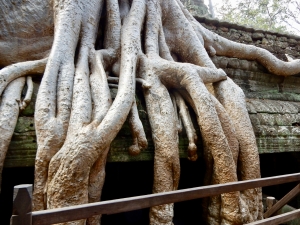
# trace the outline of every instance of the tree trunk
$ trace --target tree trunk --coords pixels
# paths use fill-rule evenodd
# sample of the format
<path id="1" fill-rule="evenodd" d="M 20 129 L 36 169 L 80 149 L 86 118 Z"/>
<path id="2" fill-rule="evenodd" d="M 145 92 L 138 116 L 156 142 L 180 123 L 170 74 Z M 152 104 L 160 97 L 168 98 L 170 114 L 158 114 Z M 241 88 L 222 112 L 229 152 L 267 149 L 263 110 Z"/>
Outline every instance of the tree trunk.
<path id="1" fill-rule="evenodd" d="M 300 61 L 282 62 L 265 50 L 252 46 L 232 42 L 207 30 L 192 17 L 179 0 L 135 0 L 129 1 L 105 0 L 54 0 L 53 5 L 54 41 L 47 59 L 41 59 L 46 56 L 44 46 L 32 48 L 33 53 L 43 52 L 38 60 L 8 66 L 9 62 L 0 56 L 0 65 L 7 66 L 0 71 L 0 94 L 5 89 L 2 96 L 0 110 L 1 128 L 10 127 L 1 141 L 0 167 L 18 116 L 18 106 L 14 99 L 19 99 L 25 79 L 20 77 L 32 73 L 40 73 L 45 70 L 37 97 L 35 118 L 38 146 L 35 169 L 34 210 L 67 206 L 99 201 L 104 181 L 106 159 L 110 145 L 128 116 L 134 141 L 128 152 L 134 156 L 147 146 L 146 137 L 139 119 L 134 98 L 136 81 L 142 84 L 155 147 L 153 193 L 177 190 L 180 173 L 178 149 L 178 134 L 182 121 L 188 136 L 189 142 L 188 152 L 190 161 L 197 160 L 197 137 L 186 104 L 190 105 L 195 112 L 204 142 L 204 156 L 207 168 L 205 180 L 205 184 L 214 184 L 259 178 L 260 174 L 259 161 L 255 138 L 247 112 L 243 92 L 221 69 L 217 69 L 208 55 L 221 55 L 253 60 L 257 60 L 273 73 L 285 76 L 300 73 Z M 261 188 L 243 191 L 227 193 L 207 199 L 203 202 L 205 217 L 209 224 L 243 224 L 262 218 Z M 173 212 L 173 203 L 150 208 L 150 224 L 172 224 Z M 110 94 L 108 81 L 118 82 L 118 93 L 113 102 Z M 87 224 L 99 224 L 100 215 L 87 219 Z M 10 124 L 5 124 L 8 120 L 6 105 L 13 109 Z M 53 24 L 46 22 L 44 28 L 53 29 Z M 85 220 L 65 224 L 86 224 Z M 26 52 L 27 46 L 23 46 L 19 51 Z M 104 18 L 104 22 L 100 23 L 101 14 Z M 24 103 L 30 101 L 26 96 Z M 106 6 L 105 13 L 101 9 Z"/>

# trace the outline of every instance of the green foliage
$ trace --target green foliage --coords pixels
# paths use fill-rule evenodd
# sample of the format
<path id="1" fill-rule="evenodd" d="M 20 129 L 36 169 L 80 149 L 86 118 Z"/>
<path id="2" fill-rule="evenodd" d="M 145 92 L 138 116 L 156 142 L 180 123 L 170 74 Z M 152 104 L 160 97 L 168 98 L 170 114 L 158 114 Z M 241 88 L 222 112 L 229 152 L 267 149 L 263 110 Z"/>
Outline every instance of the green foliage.
<path id="1" fill-rule="evenodd" d="M 223 1 L 217 10 L 218 10 L 219 17 L 220 19 L 239 24 L 253 27 L 257 29 L 261 29 L 265 30 L 288 33 L 293 33 L 293 27 L 297 30 L 297 22 L 299 22 L 298 26 L 300 25 L 300 21 L 298 15 L 300 12 L 300 5 L 299 0 L 236 0 L 233 4 Z"/>
<path id="2" fill-rule="evenodd" d="M 209 13 L 208 7 L 205 5 L 203 1 L 195 0 L 181 0 L 182 2 L 192 15 L 196 16 L 211 17 L 211 15 Z"/>

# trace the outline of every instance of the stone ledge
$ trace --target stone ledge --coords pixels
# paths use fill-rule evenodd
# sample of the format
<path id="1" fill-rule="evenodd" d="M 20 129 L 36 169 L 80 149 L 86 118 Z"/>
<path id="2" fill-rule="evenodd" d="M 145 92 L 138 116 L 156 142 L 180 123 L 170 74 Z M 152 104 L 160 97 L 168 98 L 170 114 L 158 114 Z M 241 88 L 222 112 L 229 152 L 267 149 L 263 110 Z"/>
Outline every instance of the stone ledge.
<path id="1" fill-rule="evenodd" d="M 262 29 L 256 29 L 253 27 L 245 26 L 228 22 L 226 21 L 215 19 L 205 17 L 195 16 L 194 16 L 197 21 L 201 23 L 204 23 L 208 25 L 213 25 L 218 27 L 222 27 L 235 29 L 254 33 L 254 39 L 259 33 L 259 37 L 263 38 L 265 36 L 260 35 L 260 33 L 272 35 L 277 36 L 284 37 L 298 41 L 300 41 L 300 36 L 283 33 L 270 31 L 260 30 Z M 293 42 L 293 41 L 294 40 L 290 41 Z"/>

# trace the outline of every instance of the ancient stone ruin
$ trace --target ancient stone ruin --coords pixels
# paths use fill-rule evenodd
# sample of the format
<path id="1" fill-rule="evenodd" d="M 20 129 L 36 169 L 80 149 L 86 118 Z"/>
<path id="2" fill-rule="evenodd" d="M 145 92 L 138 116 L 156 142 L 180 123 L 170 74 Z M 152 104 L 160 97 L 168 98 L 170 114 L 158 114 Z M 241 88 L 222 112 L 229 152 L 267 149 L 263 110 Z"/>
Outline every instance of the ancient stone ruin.
<path id="1" fill-rule="evenodd" d="M 186 157 L 193 161 L 201 157 L 206 161 L 205 184 L 224 183 L 233 181 L 260 178 L 258 154 L 270 151 L 283 151 L 288 146 L 298 146 L 300 102 L 297 77 L 289 77 L 299 73 L 300 38 L 256 30 L 204 18 L 194 18 L 179 0 L 165 1 L 124 0 L 62 1 L 44 1 L 31 0 L 15 3 L 2 2 L 0 38 L 0 84 L 2 96 L 0 109 L 1 149 L 1 168 L 6 157 L 5 166 L 35 166 L 34 211 L 99 201 L 105 178 L 105 161 L 123 161 L 154 160 L 154 176 L 153 193 L 177 190 L 180 174 L 179 157 Z M 229 193 L 203 200 L 203 213 L 208 224 L 243 224 L 262 218 L 262 201 L 261 188 Z M 172 224 L 173 204 L 150 208 L 150 224 Z M 99 216 L 87 219 L 87 224 L 99 224 Z M 295 59 L 287 62 L 286 54 Z M 86 224 L 82 219 L 75 224 Z"/>

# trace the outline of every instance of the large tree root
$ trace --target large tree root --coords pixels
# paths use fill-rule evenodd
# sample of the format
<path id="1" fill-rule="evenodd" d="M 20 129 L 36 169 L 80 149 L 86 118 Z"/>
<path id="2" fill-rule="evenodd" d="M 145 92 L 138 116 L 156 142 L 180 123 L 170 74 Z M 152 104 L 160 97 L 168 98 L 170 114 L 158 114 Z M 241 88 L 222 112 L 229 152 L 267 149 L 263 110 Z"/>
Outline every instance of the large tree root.
<path id="1" fill-rule="evenodd" d="M 227 77 L 223 70 L 216 69 L 208 54 L 258 60 L 273 73 L 280 75 L 292 75 L 300 72 L 299 60 L 287 63 L 279 60 L 266 51 L 252 46 L 234 43 L 207 30 L 198 23 L 183 6 L 179 0 L 135 0 L 131 1 L 103 0 L 54 0 L 53 5 L 55 29 L 54 40 L 37 98 L 35 118 L 38 146 L 35 168 L 35 184 L 33 196 L 33 210 L 39 210 L 99 201 L 104 182 L 106 159 L 110 145 L 128 116 L 133 135 L 133 144 L 129 149 L 130 154 L 135 155 L 148 145 L 138 114 L 135 99 L 135 82 L 142 84 L 155 147 L 153 192 L 163 192 L 177 189 L 180 175 L 178 148 L 178 134 L 183 124 L 189 140 L 188 154 L 190 160 L 197 160 L 196 134 L 186 104 L 187 102 L 195 112 L 204 144 L 204 157 L 206 164 L 205 184 L 215 184 L 256 178 L 260 177 L 259 159 L 254 135 L 248 115 L 242 90 Z M 0 71 L 0 94 L 5 89 L 1 99 L 0 112 L 0 128 L 4 131 L 1 139 L 0 170 L 3 165 L 4 157 L 16 122 L 19 109 L 17 99 L 24 108 L 30 99 L 31 81 L 28 77 L 28 91 L 23 101 L 19 98 L 26 78 L 19 78 L 29 73 L 40 73 L 44 70 L 47 59 L 8 66 Z M 242 224 L 262 218 L 261 189 L 251 189 L 246 191 L 227 193 L 203 200 L 204 216 L 209 224 Z M 150 208 L 150 224 L 172 224 L 173 212 L 173 204 L 160 205 Z M 118 84 L 118 93 L 113 103 L 110 94 L 108 80 Z M 87 219 L 66 224 L 99 224 L 100 215 Z M 106 5 L 105 25 L 99 24 L 102 8 Z M 99 47 L 94 47 L 97 39 Z M 9 116 L 6 110 L 12 110 Z"/>
<path id="2" fill-rule="evenodd" d="M 39 60 L 23 62 L 10 65 L 0 70 L 0 95 L 1 95 L 3 91 L 9 83 L 18 78 L 21 77 L 28 75 L 28 74 L 33 75 L 40 75 L 44 72 L 47 61 L 47 58 Z"/>
<path id="3" fill-rule="evenodd" d="M 75 50 L 80 32 L 81 22 L 88 19 L 82 15 L 83 9 L 83 5 L 80 1 L 76 3 L 69 1 L 62 2 L 54 1 L 55 23 L 55 34 L 54 41 L 45 72 L 39 91 L 36 104 L 35 121 L 36 126 L 38 147 L 35 166 L 35 184 L 33 196 L 33 206 L 34 210 L 39 210 L 47 208 L 46 204 L 47 194 L 48 165 L 51 159 L 58 151 L 62 146 L 65 140 L 69 124 L 73 87 L 73 79 L 75 71 L 74 62 Z M 82 41 L 86 44 L 85 48 L 81 48 L 78 68 L 77 72 L 82 68 L 83 60 L 87 60 L 86 50 L 89 46 L 89 41 L 93 41 L 90 36 L 94 37 L 94 33 L 88 34 L 87 30 L 91 28 L 86 24 L 84 32 L 82 32 Z M 95 27 L 97 23 L 98 18 L 91 15 L 91 22 L 96 21 Z M 72 27 L 65 23 L 65 21 L 69 21 Z M 61 39 L 65 35 L 67 36 Z"/>
<path id="4" fill-rule="evenodd" d="M 25 83 L 25 78 L 22 77 L 15 80 L 9 84 L 3 94 L 1 99 L 0 110 L 0 134 L 1 132 L 0 141 L 0 191 L 1 193 L 1 188 L 2 172 L 4 161 L 9 144 L 18 118 L 19 112 L 19 106 L 18 101 L 20 101 L 21 95 L 22 90 Z"/>
<path id="5" fill-rule="evenodd" d="M 223 183 L 237 180 L 236 170 L 238 154 L 238 143 L 244 140 L 238 142 L 231 121 L 227 122 L 228 116 L 221 105 L 209 93 L 203 83 L 215 82 L 225 78 L 223 71 L 216 70 L 205 50 L 199 34 L 195 30 L 195 25 L 182 26 L 184 19 L 189 24 L 180 7 L 176 2 L 158 2 L 148 1 L 147 6 L 147 17 L 145 33 L 145 51 L 147 55 L 142 57 L 142 64 L 139 75 L 144 79 L 147 85 L 144 92 L 155 144 L 155 170 L 153 192 L 174 190 L 178 187 L 179 173 L 177 122 L 176 115 L 167 88 L 182 87 L 186 89 L 191 97 L 198 117 L 198 121 L 207 150 L 213 160 L 210 183 Z M 84 192 L 85 188 L 77 189 L 72 189 L 70 185 L 59 185 L 53 182 L 66 183 L 63 179 L 59 182 L 56 176 L 63 178 L 63 174 L 72 174 L 81 163 L 72 167 L 64 168 L 72 158 L 80 159 L 86 163 L 90 161 L 81 153 L 88 150 L 81 149 L 83 145 L 68 143 L 77 132 L 77 141 L 84 141 L 84 137 L 89 137 L 89 151 L 97 154 L 92 150 L 98 145 L 87 125 L 84 133 L 78 135 L 78 126 L 74 124 L 89 123 L 89 115 L 76 114 L 76 107 L 83 109 L 88 106 L 75 106 L 80 102 L 76 96 L 76 89 L 74 89 L 73 104 L 74 118 L 81 118 L 82 123 L 79 119 L 73 120 L 71 115 L 68 134 L 62 149 L 51 161 L 49 175 L 48 197 L 48 207 L 62 207 L 62 197 L 67 204 L 78 204 L 87 201 L 85 197 L 79 198 L 73 203 L 73 198 L 68 200 L 66 190 L 58 194 L 55 185 L 69 191 L 70 189 L 86 197 L 88 192 Z M 221 199 L 217 197 L 211 199 L 208 206 L 211 222 L 218 224 L 239 224 L 247 221 L 256 220 L 259 216 L 247 208 L 254 209 L 248 199 L 253 198 L 254 194 L 246 196 L 245 205 L 238 192 L 222 194 Z M 132 54 L 127 55 L 122 51 L 129 46 L 122 45 L 120 65 L 117 60 L 113 63 L 116 53 L 100 51 L 103 63 L 105 58 L 109 58 L 110 66 L 103 64 L 106 69 L 110 67 L 116 75 L 135 71 L 136 63 L 132 63 Z M 150 211 L 150 224 L 171 224 L 173 215 L 172 204 L 154 207 Z M 67 183 L 82 177 L 84 185 L 88 182 L 85 178 L 89 172 L 92 164 L 85 169 L 79 174 L 74 174 Z M 181 106 L 181 112 L 185 127 L 191 128 L 189 118 L 186 111 Z M 193 129 L 187 129 L 190 141 L 193 147 L 194 133 Z M 133 6 L 140 5 L 140 1 L 134 1 L 129 13 L 136 15 Z M 174 63 L 173 57 L 177 60 L 190 62 L 197 65 Z M 135 51 L 136 55 L 140 54 L 140 48 L 130 47 L 130 52 Z M 124 18 L 123 33 L 130 28 L 125 26 L 129 19 Z M 128 71 L 121 66 L 128 64 L 134 66 Z M 90 102 L 88 91 L 83 98 L 86 102 Z M 127 40 L 132 40 L 132 35 L 125 40 L 120 41 L 128 44 Z M 119 80 L 119 93 L 124 84 Z M 260 209 L 257 200 L 253 205 Z M 104 121 L 99 120 L 97 125 L 101 126 Z M 135 147 L 138 142 L 138 137 L 135 137 Z M 164 16 L 157 16 L 163 11 L 165 12 Z M 176 34 L 175 38 L 170 38 L 170 34 Z M 230 116 L 234 118 L 231 114 L 236 112 L 234 110 L 229 112 Z M 83 87 L 79 90 L 88 89 L 88 85 Z M 180 98 L 176 94 L 178 101 L 180 107 Z M 198 66 L 211 67 L 205 69 Z M 178 32 L 181 28 L 185 32 Z M 113 104 L 110 110 L 115 109 Z M 135 112 L 133 106 L 132 116 Z M 137 24 L 131 24 L 132 28 Z M 241 211 L 246 212 L 243 216 Z M 219 87 L 215 86 L 217 92 Z M 97 100 L 93 99 L 95 105 Z M 108 118 L 108 113 L 104 118 Z M 212 159 L 208 162 L 212 164 Z M 191 152 L 195 152 L 194 148 Z"/>
<path id="6" fill-rule="evenodd" d="M 244 180 L 253 179 L 260 177 L 260 172 L 259 157 L 257 149 L 256 141 L 254 133 L 250 128 L 252 127 L 246 108 L 245 98 L 242 91 L 231 79 L 227 79 L 226 82 L 221 82 L 217 84 L 215 89 L 217 96 L 219 100 L 224 106 L 226 110 L 229 114 L 233 122 L 238 140 L 240 145 L 239 150 L 239 155 L 237 167 L 238 167 L 238 175 L 240 180 Z M 242 197 L 248 206 L 251 213 L 252 217 L 251 221 L 262 218 L 262 207 L 256 207 L 262 205 L 262 201 L 261 188 L 253 189 L 242 191 Z"/>
<path id="7" fill-rule="evenodd" d="M 32 83 L 31 77 L 27 77 L 27 92 L 25 97 L 22 101 L 21 95 L 25 82 L 24 76 L 29 74 L 34 75 L 41 75 L 44 71 L 47 59 L 41 59 L 43 60 L 31 61 L 23 62 L 14 64 L 6 67 L 0 70 L 0 93 L 1 97 L 0 114 L 0 130 L 1 135 L 0 140 L 0 188 L 1 186 L 1 178 L 3 166 L 7 150 L 16 125 L 19 114 L 19 110 L 24 110 L 29 102 L 30 102 L 33 88 Z"/>
<path id="8" fill-rule="evenodd" d="M 65 112 L 63 122 L 67 123 L 68 130 L 60 129 L 61 135 L 66 135 L 66 139 L 56 145 L 55 151 L 44 149 L 40 152 L 45 155 L 41 157 L 45 162 L 43 166 L 47 171 L 43 172 L 44 179 L 36 180 L 37 185 L 39 180 L 43 181 L 43 186 L 47 194 L 46 208 L 52 208 L 85 203 L 92 201 L 99 201 L 104 178 L 104 170 L 107 153 L 111 142 L 121 128 L 132 106 L 135 90 L 135 81 L 134 81 L 138 55 L 140 48 L 140 33 L 135 30 L 141 30 L 145 9 L 145 1 L 133 1 L 130 12 L 124 20 L 122 32 L 119 87 L 117 96 L 112 105 L 105 71 L 102 65 L 102 61 L 107 59 L 103 53 L 105 51 L 94 52 L 93 47 L 95 42 L 97 25 L 99 18 L 102 2 L 92 1 L 86 4 L 64 1 L 57 11 L 56 17 L 66 16 L 73 17 L 72 11 L 65 11 L 69 6 L 78 12 L 84 8 L 89 13 L 82 15 L 78 13 L 81 18 L 74 18 L 75 22 L 70 35 L 76 42 L 76 33 L 82 33 L 79 45 L 79 55 L 75 71 L 74 89 L 72 99 L 72 110 L 69 119 Z M 66 84 L 59 85 L 56 91 L 56 81 L 49 82 L 45 79 L 56 79 L 47 70 L 62 71 L 54 68 L 66 65 L 63 63 L 51 64 L 52 56 L 51 52 L 41 87 L 40 92 L 49 92 L 50 87 L 45 84 L 54 84 L 48 104 L 55 106 L 55 102 L 61 103 L 61 99 L 56 101 L 55 96 L 66 88 Z M 51 121 L 58 109 L 52 111 L 53 116 L 42 106 L 47 104 L 40 99 L 37 104 L 40 115 L 37 120 L 38 129 L 43 129 L 41 121 L 45 119 Z M 65 72 L 60 74 L 56 73 L 59 81 L 73 83 L 72 77 L 65 76 Z M 110 1 L 112 5 L 108 4 L 109 10 L 114 10 L 113 6 L 117 7 L 117 13 L 112 15 L 119 15 L 119 11 L 117 1 Z M 95 217 L 88 220 L 88 224 L 99 224 L 99 218 Z M 54 147 L 40 138 L 39 142 L 47 148 Z M 61 47 L 59 43 L 55 41 L 52 51 Z M 75 45 L 71 43 L 71 47 L 72 55 L 75 51 Z M 66 92 L 61 98 L 69 98 Z M 63 105 L 70 108 L 69 101 Z M 109 67 L 111 59 L 104 65 Z M 61 27 L 58 20 L 57 30 Z M 82 25 L 81 31 L 77 23 Z M 75 223 L 83 224 L 83 220 Z M 58 151 L 54 156 L 51 152 Z M 136 18 L 139 18 L 139 23 L 136 23 Z M 42 186 L 37 188 L 43 191 Z M 38 203 L 41 199 L 35 198 Z M 91 63 L 91 71 L 88 70 Z M 73 89 L 70 87 L 68 93 Z M 107 30 L 112 30 L 113 26 Z"/>
<path id="9" fill-rule="evenodd" d="M 153 71 L 147 69 L 148 73 L 144 79 L 151 84 L 151 88 L 145 90 L 144 95 L 146 100 L 147 110 L 148 113 L 152 131 L 152 135 L 155 146 L 154 171 L 154 177 L 153 192 L 155 193 L 176 190 L 178 186 L 180 171 L 179 158 L 178 139 L 176 117 L 175 118 L 174 108 L 171 99 L 167 90 L 157 77 L 148 74 Z M 150 224 L 172 224 L 173 212 L 173 203 L 164 205 L 152 207 L 150 211 Z"/>

